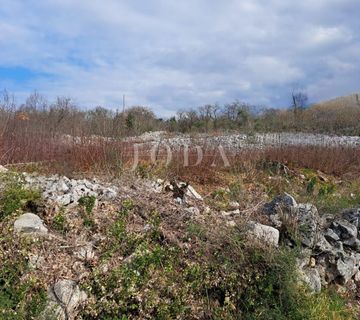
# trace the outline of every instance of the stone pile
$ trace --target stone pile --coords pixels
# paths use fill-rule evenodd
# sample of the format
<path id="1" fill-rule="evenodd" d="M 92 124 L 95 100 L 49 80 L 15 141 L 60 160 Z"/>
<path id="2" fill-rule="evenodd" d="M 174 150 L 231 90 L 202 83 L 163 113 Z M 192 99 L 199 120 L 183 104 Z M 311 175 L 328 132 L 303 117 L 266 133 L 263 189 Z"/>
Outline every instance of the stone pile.
<path id="1" fill-rule="evenodd" d="M 81 197 L 88 196 L 95 196 L 98 201 L 108 201 L 113 199 L 117 196 L 118 190 L 115 186 L 106 186 L 100 183 L 95 179 L 91 180 L 85 179 L 78 180 L 74 179 L 70 179 L 64 176 L 54 175 L 46 177 L 46 176 L 28 174 L 24 174 L 24 178 L 26 186 L 41 190 L 44 200 L 55 203 L 61 206 L 67 206 L 71 204 L 76 204 Z"/>
<path id="2" fill-rule="evenodd" d="M 252 135 L 246 134 L 229 134 L 214 136 L 210 136 L 206 134 L 200 134 L 194 137 L 187 135 L 179 134 L 173 137 L 168 137 L 162 132 L 150 132 L 140 136 L 125 139 L 125 141 L 133 141 L 140 145 L 144 145 L 152 147 L 160 146 L 161 147 L 169 147 L 174 150 L 178 150 L 185 146 L 197 146 L 218 147 L 220 144 L 224 149 L 255 148 L 261 149 L 267 147 L 292 146 L 312 146 L 335 147 L 343 146 L 350 147 L 356 147 L 360 146 L 360 137 L 354 136 L 335 136 L 323 134 L 297 133 L 257 133 Z"/>
<path id="3" fill-rule="evenodd" d="M 360 223 L 360 208 L 347 210 L 336 216 L 328 216 L 320 217 L 315 206 L 308 204 L 298 204 L 293 197 L 285 193 L 264 206 L 264 212 L 269 218 L 270 224 L 280 231 L 280 236 L 285 243 L 289 245 L 294 245 L 295 238 L 299 240 L 303 249 L 303 260 L 299 261 L 299 271 L 302 278 L 314 291 L 320 291 L 321 286 L 326 286 L 331 283 L 336 283 L 344 285 L 351 281 L 356 282 L 360 275 L 360 233 L 359 229 Z"/>

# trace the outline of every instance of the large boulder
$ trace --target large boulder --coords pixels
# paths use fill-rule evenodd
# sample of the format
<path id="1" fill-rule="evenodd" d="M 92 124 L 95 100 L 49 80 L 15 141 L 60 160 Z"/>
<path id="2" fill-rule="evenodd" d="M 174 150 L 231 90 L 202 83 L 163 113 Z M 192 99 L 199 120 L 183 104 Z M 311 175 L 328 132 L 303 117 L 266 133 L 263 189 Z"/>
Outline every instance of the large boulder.
<path id="1" fill-rule="evenodd" d="M 268 215 L 270 220 L 274 226 L 282 230 L 286 234 L 286 238 L 292 238 L 292 234 L 297 234 L 302 244 L 307 247 L 312 247 L 316 244 L 320 227 L 320 218 L 316 207 L 311 204 L 297 204 L 296 200 L 290 195 L 286 193 L 278 196 L 264 206 L 264 212 Z"/>
<path id="2" fill-rule="evenodd" d="M 247 224 L 248 230 L 248 235 L 257 239 L 264 242 L 265 243 L 270 245 L 277 246 L 279 242 L 279 236 L 280 238 L 279 230 L 270 226 L 265 225 L 255 222 L 252 221 Z"/>
<path id="3" fill-rule="evenodd" d="M 355 255 L 351 254 L 353 255 L 345 255 L 341 258 L 336 260 L 335 265 L 337 273 L 338 278 L 339 276 L 340 283 L 344 284 L 346 283 L 359 271 L 360 255 Z"/>
<path id="4" fill-rule="evenodd" d="M 275 227 L 281 227 L 283 222 L 284 216 L 284 215 L 288 215 L 293 213 L 296 209 L 298 205 L 296 201 L 292 196 L 287 193 L 284 193 L 280 195 L 275 197 L 272 201 L 264 205 L 264 211 L 269 217 L 271 221 Z"/>
<path id="5" fill-rule="evenodd" d="M 331 254 L 323 255 L 317 259 L 318 263 L 322 267 L 324 271 L 322 276 L 325 278 L 326 283 L 330 283 L 335 282 L 343 285 L 347 283 L 350 279 L 356 275 L 359 270 L 360 260 L 360 254 L 353 253 L 349 253 L 349 254 L 339 250 L 336 254 Z"/>
<path id="6" fill-rule="evenodd" d="M 14 223 L 14 231 L 17 232 L 27 234 L 46 234 L 49 230 L 44 226 L 43 222 L 40 217 L 32 213 L 26 213 L 18 217 Z"/>

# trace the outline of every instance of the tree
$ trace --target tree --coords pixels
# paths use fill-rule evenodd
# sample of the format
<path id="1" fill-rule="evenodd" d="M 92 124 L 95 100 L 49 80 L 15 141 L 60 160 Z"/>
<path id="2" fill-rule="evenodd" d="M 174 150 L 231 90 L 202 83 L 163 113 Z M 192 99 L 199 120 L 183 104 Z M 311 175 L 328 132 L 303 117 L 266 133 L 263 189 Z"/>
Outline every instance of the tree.
<path id="1" fill-rule="evenodd" d="M 308 100 L 308 96 L 305 92 L 299 91 L 293 91 L 292 94 L 292 100 L 293 106 L 295 113 L 300 110 L 302 110 L 306 107 Z"/>
<path id="2" fill-rule="evenodd" d="M 41 111 L 45 111 L 48 107 L 48 103 L 45 97 L 37 92 L 38 91 L 34 91 L 26 100 L 25 105 L 25 107 L 27 110 L 31 110 L 36 111 L 34 110 Z"/>
<path id="3" fill-rule="evenodd" d="M 154 113 L 150 108 L 142 106 L 134 106 L 119 114 L 115 117 L 118 119 L 117 123 L 123 123 L 126 130 L 125 135 L 137 135 L 149 131 L 156 129 L 156 126 L 159 122 L 156 117 Z"/>
<path id="4" fill-rule="evenodd" d="M 247 126 L 249 121 L 251 117 L 250 110 L 250 106 L 247 104 L 237 101 L 236 102 L 229 104 L 225 105 L 224 110 L 224 115 L 226 116 L 228 124 L 229 124 L 230 128 L 238 128 Z"/>

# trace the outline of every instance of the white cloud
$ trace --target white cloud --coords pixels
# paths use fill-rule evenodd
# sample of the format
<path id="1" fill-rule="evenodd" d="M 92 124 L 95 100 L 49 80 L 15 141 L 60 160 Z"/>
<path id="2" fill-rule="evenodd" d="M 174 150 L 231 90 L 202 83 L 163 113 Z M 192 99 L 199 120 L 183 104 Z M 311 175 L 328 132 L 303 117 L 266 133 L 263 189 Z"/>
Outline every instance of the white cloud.
<path id="1" fill-rule="evenodd" d="M 93 106 L 99 104 L 116 107 L 125 92 L 131 104 L 146 104 L 154 107 L 159 114 L 171 114 L 176 108 L 214 102 L 224 102 L 242 98 L 252 103 L 267 103 L 277 106 L 286 105 L 289 93 L 294 83 L 299 83 L 309 90 L 314 97 L 322 99 L 344 91 L 344 86 L 357 89 L 359 77 L 353 68 L 358 69 L 359 39 L 356 35 L 360 27 L 358 16 L 360 4 L 357 0 L 328 0 L 293 2 L 285 0 L 232 0 L 219 2 L 202 0 L 193 1 L 141 0 L 90 0 L 2 0 L 0 11 L 0 67 L 19 66 L 48 75 L 35 77 L 20 85 L 10 79 L 0 79 L 0 84 L 8 84 L 10 90 L 21 93 L 36 89 L 52 98 L 58 95 L 70 95 L 76 98 L 80 104 Z"/>
<path id="2" fill-rule="evenodd" d="M 311 40 L 314 45 L 333 44 L 333 43 L 346 42 L 351 40 L 352 36 L 351 34 L 342 28 L 336 27 L 324 27 L 320 26 L 313 29 L 311 33 Z"/>

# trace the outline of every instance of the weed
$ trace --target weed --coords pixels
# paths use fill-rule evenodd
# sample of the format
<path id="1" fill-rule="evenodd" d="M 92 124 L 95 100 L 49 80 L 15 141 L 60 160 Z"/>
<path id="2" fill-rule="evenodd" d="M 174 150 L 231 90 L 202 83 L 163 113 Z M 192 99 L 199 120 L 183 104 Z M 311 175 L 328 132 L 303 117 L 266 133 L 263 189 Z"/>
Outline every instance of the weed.
<path id="1" fill-rule="evenodd" d="M 308 182 L 306 189 L 306 190 L 308 194 L 312 194 L 314 191 L 317 181 L 316 177 L 312 177 Z"/>
<path id="2" fill-rule="evenodd" d="M 95 227 L 95 222 L 92 215 L 92 212 L 94 208 L 96 201 L 96 197 L 94 196 L 83 196 L 85 197 L 81 197 L 78 201 L 78 203 L 83 210 L 82 209 L 83 222 L 84 226 L 88 227 L 92 229 Z"/>
<path id="3" fill-rule="evenodd" d="M 18 210 L 26 207 L 28 203 L 36 200 L 40 198 L 40 193 L 37 191 L 29 189 L 24 187 L 20 180 L 17 176 L 8 176 L 4 182 L 4 186 L 0 192 L 0 220 L 1 220 L 17 211 Z"/>
<path id="4" fill-rule="evenodd" d="M 20 250 L 4 251 L 5 246 L 5 242 L 1 242 L 0 255 L 2 258 L 2 263 L 0 266 L 0 309 L 1 319 L 10 320 L 34 319 L 38 317 L 45 308 L 47 296 L 46 290 L 37 278 L 33 277 L 24 277 L 29 271 L 28 263 L 24 253 L 25 249 Z M 12 245 L 16 245 L 9 239 L 0 239 L 7 242 L 7 246 Z M 19 244 L 23 246 L 25 244 Z"/>
<path id="5" fill-rule="evenodd" d="M 325 184 L 321 186 L 319 190 L 319 196 L 326 196 L 333 193 L 335 190 L 335 185 L 333 184 Z"/>
<path id="6" fill-rule="evenodd" d="M 66 230 L 66 218 L 63 212 L 60 211 L 60 212 L 55 215 L 53 219 L 53 223 L 52 224 L 55 230 L 62 232 L 65 232 Z"/>
<path id="7" fill-rule="evenodd" d="M 85 208 L 86 212 L 90 215 L 92 212 L 96 202 L 96 197 L 94 196 L 83 196 L 85 197 L 81 197 L 78 201 L 78 204 L 83 207 Z"/>

